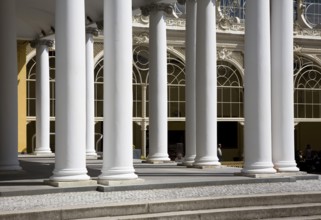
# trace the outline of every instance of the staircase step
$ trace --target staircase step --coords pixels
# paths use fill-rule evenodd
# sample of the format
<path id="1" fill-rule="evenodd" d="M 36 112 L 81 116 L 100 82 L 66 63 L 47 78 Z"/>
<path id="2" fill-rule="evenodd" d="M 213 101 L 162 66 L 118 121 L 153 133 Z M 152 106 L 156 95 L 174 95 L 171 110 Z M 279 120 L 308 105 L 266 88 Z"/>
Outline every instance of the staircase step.
<path id="1" fill-rule="evenodd" d="M 198 220 L 235 220 L 264 219 L 271 219 L 275 220 L 274 217 L 278 217 L 277 219 L 320 219 L 321 209 L 321 203 L 313 204 L 304 204 L 286 205 L 264 206 L 246 207 L 215 209 L 204 210 L 184 211 L 174 212 L 160 213 L 146 214 L 123 216 L 111 217 L 89 218 L 85 219 L 92 220 L 133 220 L 137 219 L 142 220 L 148 220 L 146 219 L 155 220 Z M 285 218 L 278 218 L 282 216 L 287 217 Z M 309 217 L 306 215 L 314 215 Z"/>
<path id="2" fill-rule="evenodd" d="M 307 193 L 302 193 L 271 194 L 261 195 L 254 195 L 232 196 L 209 198 L 191 198 L 172 200 L 167 200 L 156 202 L 144 202 L 130 203 L 102 204 L 98 205 L 94 204 L 90 206 L 73 206 L 61 208 L 56 208 L 41 210 L 10 212 L 0 213 L 0 220 L 23 219 L 31 219 L 35 220 L 50 219 L 77 219 L 86 218 L 122 216 L 126 219 L 126 216 L 134 217 L 136 215 L 142 217 L 143 215 L 148 216 L 159 216 L 164 215 L 164 219 L 171 219 L 166 214 L 181 213 L 173 219 L 182 219 L 179 215 L 186 217 L 191 216 L 197 219 L 201 217 L 207 219 L 213 219 L 212 215 L 221 216 L 217 219 L 223 219 L 224 215 L 229 212 L 230 219 L 242 219 L 241 216 L 255 216 L 262 216 L 259 218 L 264 218 L 311 215 L 321 215 L 321 192 L 315 192 Z M 278 215 L 264 215 L 263 209 L 270 213 L 272 209 Z M 282 213 L 288 213 L 283 216 Z M 247 217 L 244 219 L 250 219 Z M 210 218 L 206 216 L 211 216 Z"/>

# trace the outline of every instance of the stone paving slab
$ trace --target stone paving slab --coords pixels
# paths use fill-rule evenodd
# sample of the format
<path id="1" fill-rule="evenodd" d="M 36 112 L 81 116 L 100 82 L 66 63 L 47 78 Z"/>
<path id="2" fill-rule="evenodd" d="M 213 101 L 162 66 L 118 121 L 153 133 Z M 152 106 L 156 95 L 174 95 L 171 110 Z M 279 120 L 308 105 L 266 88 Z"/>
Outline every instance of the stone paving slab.
<path id="1" fill-rule="evenodd" d="M 295 176 L 290 176 L 274 175 L 262 178 L 254 178 L 234 174 L 240 173 L 241 168 L 227 167 L 211 168 L 207 169 L 187 168 L 183 166 L 179 166 L 175 163 L 153 164 L 143 163 L 139 160 L 134 161 L 135 170 L 137 174 L 142 181 L 129 185 L 113 186 L 107 186 L 96 184 L 87 186 L 54 187 L 44 183 L 52 174 L 54 167 L 54 158 L 42 157 L 37 157 L 33 155 L 32 157 L 20 157 L 20 163 L 23 168 L 23 172 L 18 172 L 0 173 L 0 196 L 38 195 L 41 194 L 65 192 L 74 192 L 95 191 L 106 192 L 130 190 L 164 189 L 173 188 L 186 187 L 209 186 L 222 185 L 245 184 L 267 183 L 280 182 L 294 182 L 297 180 L 307 180 L 318 179 L 319 175 L 304 175 L 301 173 Z M 88 173 L 95 181 L 100 174 L 100 170 L 102 166 L 102 160 L 92 160 L 87 160 Z"/>

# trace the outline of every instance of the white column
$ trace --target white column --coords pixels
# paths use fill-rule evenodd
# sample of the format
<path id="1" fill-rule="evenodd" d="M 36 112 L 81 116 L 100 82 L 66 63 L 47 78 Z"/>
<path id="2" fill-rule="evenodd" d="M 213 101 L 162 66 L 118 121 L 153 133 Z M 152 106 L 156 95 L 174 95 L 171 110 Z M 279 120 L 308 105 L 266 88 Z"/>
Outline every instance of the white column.
<path id="1" fill-rule="evenodd" d="M 196 122 L 196 156 L 194 166 L 219 166 L 221 162 L 218 162 L 217 151 L 217 87 L 216 40 L 216 19 L 215 6 L 216 0 L 202 0 L 197 2 L 197 18 L 196 63 Z"/>
<path id="2" fill-rule="evenodd" d="M 111 180 L 125 180 L 136 179 L 137 175 L 134 173 L 133 162 L 133 136 L 132 108 L 133 104 L 132 87 L 132 7 L 131 0 L 118 0 L 116 1 L 104 0 L 104 35 L 105 37 L 104 46 L 104 121 L 103 164 L 102 173 L 99 177 L 99 183 L 104 184 Z"/>
<path id="3" fill-rule="evenodd" d="M 196 154 L 196 87 L 195 83 L 196 75 L 196 10 L 197 5 L 196 0 L 186 0 L 186 47 L 185 45 L 186 50 L 185 53 L 186 57 L 185 78 L 186 84 L 185 88 L 186 100 L 186 108 L 185 134 L 186 142 L 185 155 L 183 163 L 185 165 L 193 165 Z"/>
<path id="4" fill-rule="evenodd" d="M 49 76 L 50 72 L 49 67 L 49 50 L 48 48 L 53 46 L 53 41 L 49 40 L 40 40 L 34 42 L 36 49 L 36 59 L 37 63 L 36 68 L 36 114 L 36 147 L 33 153 L 39 155 L 46 154 L 51 154 L 50 143 L 50 85 Z"/>
<path id="5" fill-rule="evenodd" d="M 97 155 L 95 148 L 95 119 L 94 110 L 95 106 L 94 95 L 94 44 L 93 35 L 97 36 L 99 31 L 95 28 L 88 27 L 86 31 L 86 155 L 88 156 L 92 156 L 96 157 Z"/>
<path id="6" fill-rule="evenodd" d="M 271 73 L 270 50 L 270 4 L 269 0 L 248 0 L 246 6 L 245 39 L 245 76 L 244 109 L 245 118 L 244 133 L 244 167 L 241 171 L 246 174 L 268 174 L 277 172 L 273 168 L 272 160 L 271 141 Z"/>
<path id="7" fill-rule="evenodd" d="M 66 1 L 56 1 L 56 13 L 55 17 L 56 29 L 56 136 L 55 141 L 56 145 L 55 152 L 56 157 L 54 174 L 50 179 L 55 182 L 74 181 L 89 180 L 86 167 L 86 86 L 85 33 L 85 7 L 84 0 L 70 0 Z"/>
<path id="8" fill-rule="evenodd" d="M 271 0 L 271 29 L 272 37 L 271 41 L 272 74 L 272 158 L 275 168 L 280 172 L 295 172 L 300 170 L 296 166 L 295 158 L 294 135 L 294 127 L 293 76 L 293 0 Z"/>
<path id="9" fill-rule="evenodd" d="M 165 11 L 169 6 L 165 4 L 149 5 L 150 22 L 149 31 L 150 36 L 149 47 L 150 56 L 149 71 L 149 153 L 147 161 L 152 162 L 160 162 L 169 161 L 168 150 L 168 138 L 167 103 L 167 43 L 166 32 Z"/>
<path id="10" fill-rule="evenodd" d="M 0 27 L 3 32 L 0 42 L 0 101 L 1 105 L 0 110 L 0 171 L 21 170 L 18 160 L 18 114 L 17 105 L 18 101 L 17 92 L 17 76 L 18 72 L 17 67 L 17 53 L 16 32 L 15 13 L 16 15 L 15 6 L 15 1 L 9 0 L 2 0 L 0 3 Z"/>
<path id="11" fill-rule="evenodd" d="M 142 87 L 142 119 L 143 117 L 141 124 L 141 129 L 142 135 L 141 133 L 142 143 L 142 155 L 145 159 L 147 155 L 146 154 L 147 134 L 146 136 L 146 134 L 148 123 L 146 120 L 146 105 L 147 89 L 147 85 L 144 84 Z"/>

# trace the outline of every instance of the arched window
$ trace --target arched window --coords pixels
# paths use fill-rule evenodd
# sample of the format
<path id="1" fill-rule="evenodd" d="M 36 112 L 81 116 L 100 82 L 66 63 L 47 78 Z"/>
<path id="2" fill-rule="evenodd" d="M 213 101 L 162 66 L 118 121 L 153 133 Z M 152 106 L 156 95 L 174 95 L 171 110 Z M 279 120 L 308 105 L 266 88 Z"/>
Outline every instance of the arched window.
<path id="1" fill-rule="evenodd" d="M 223 15 L 227 17 L 237 18 L 240 19 L 241 22 L 244 22 L 245 16 L 245 8 L 246 0 L 221 0 L 220 3 L 220 9 Z"/>
<path id="2" fill-rule="evenodd" d="M 27 80 L 26 78 L 27 84 L 27 117 L 35 117 L 36 115 L 36 56 L 34 56 L 27 64 Z M 53 117 L 55 116 L 55 51 L 49 51 L 49 65 L 50 95 L 50 116 Z"/>
<path id="3" fill-rule="evenodd" d="M 218 61 L 217 64 L 217 109 L 218 117 L 229 118 L 233 117 L 234 118 L 240 118 L 244 117 L 243 106 L 243 79 L 238 69 L 234 65 L 229 62 L 225 61 Z"/>
<path id="4" fill-rule="evenodd" d="M 321 118 L 321 67 L 314 62 L 304 57 L 300 56 L 295 56 L 294 63 L 294 110 L 295 118 Z"/>
<path id="5" fill-rule="evenodd" d="M 148 60 L 149 54 L 148 47 L 144 46 L 135 46 L 133 49 L 133 117 L 146 117 L 147 114 L 148 116 L 148 106 L 147 89 L 148 83 L 147 85 L 147 80 L 149 69 L 149 58 Z"/>
<path id="6" fill-rule="evenodd" d="M 27 77 L 26 75 L 27 89 L 26 99 L 27 105 L 27 117 L 35 117 L 36 115 L 36 56 L 34 56 L 27 64 L 26 69 L 27 67 Z"/>
<path id="7" fill-rule="evenodd" d="M 318 26 L 316 25 L 321 25 L 321 4 L 320 0 L 305 0 L 304 3 L 306 7 L 304 13 L 305 18 L 308 23 L 313 27 Z"/>
<path id="8" fill-rule="evenodd" d="M 95 88 L 94 96 L 95 104 L 95 117 L 103 117 L 103 81 L 104 83 L 103 70 L 104 60 L 102 57 L 96 64 L 94 70 L 94 74 L 95 74 L 94 78 Z"/>
<path id="9" fill-rule="evenodd" d="M 184 62 L 170 53 L 168 53 L 167 63 L 168 81 L 168 117 L 185 117 L 185 66 Z"/>

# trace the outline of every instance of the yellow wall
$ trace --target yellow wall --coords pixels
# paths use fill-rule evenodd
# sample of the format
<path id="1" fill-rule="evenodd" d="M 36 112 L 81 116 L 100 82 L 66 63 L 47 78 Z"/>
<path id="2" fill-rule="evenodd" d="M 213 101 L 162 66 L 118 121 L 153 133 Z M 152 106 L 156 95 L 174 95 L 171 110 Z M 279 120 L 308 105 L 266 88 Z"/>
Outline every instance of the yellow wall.
<path id="1" fill-rule="evenodd" d="M 26 152 L 26 132 L 27 134 L 26 125 L 26 74 L 26 50 L 27 42 L 22 41 L 18 41 L 18 152 Z"/>

